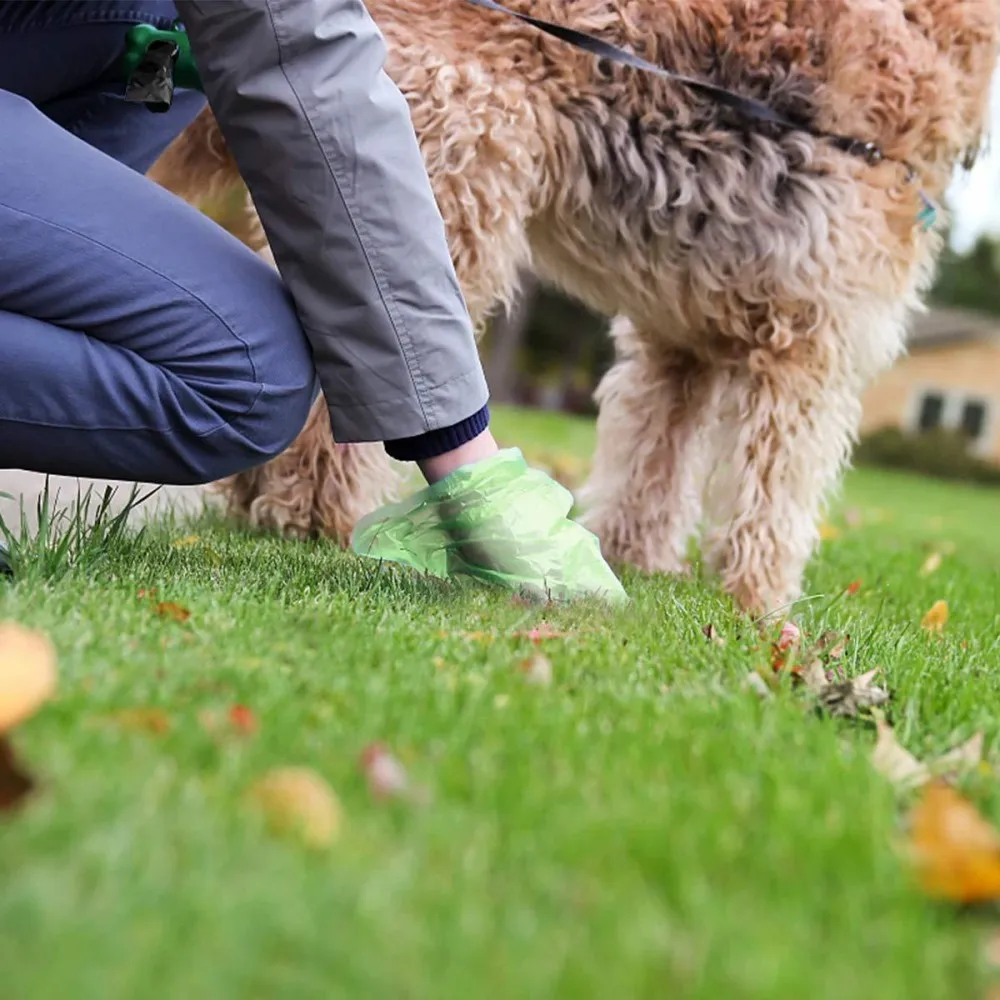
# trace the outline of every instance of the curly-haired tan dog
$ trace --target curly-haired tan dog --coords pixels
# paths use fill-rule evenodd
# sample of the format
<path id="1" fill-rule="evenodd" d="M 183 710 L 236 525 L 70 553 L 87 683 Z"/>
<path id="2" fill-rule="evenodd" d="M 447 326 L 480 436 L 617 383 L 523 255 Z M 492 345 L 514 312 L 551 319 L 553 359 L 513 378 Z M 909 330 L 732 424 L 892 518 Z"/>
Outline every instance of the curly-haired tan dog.
<path id="1" fill-rule="evenodd" d="M 522 25 L 453 0 L 368 0 L 390 46 L 389 72 L 407 96 L 469 306 L 478 321 L 514 295 L 517 272 L 527 266 L 614 321 L 617 362 L 599 387 L 599 444 L 584 498 L 589 526 L 600 536 L 607 556 L 652 571 L 679 571 L 689 539 L 703 518 L 705 560 L 744 609 L 772 609 L 798 596 L 824 500 L 846 460 L 858 425 L 861 388 L 902 351 L 905 318 L 928 283 L 941 238 L 917 226 L 921 190 L 940 198 L 956 163 L 978 149 L 1000 37 L 1000 0 L 513 0 L 514 8 L 589 31 L 671 68 L 727 87 L 822 129 L 878 143 L 888 159 L 874 167 L 803 133 L 744 128 L 714 102 L 675 84 L 598 60 Z M 278 460 L 224 483 L 232 509 L 255 522 L 298 534 L 320 532 L 344 539 L 356 517 L 377 503 L 391 477 L 379 446 L 334 446 L 321 404 L 300 438 Z M 194 202 L 239 178 L 210 116 L 205 116 L 169 150 L 154 172 L 158 180 Z M 908 183 L 904 160 L 917 170 Z"/>

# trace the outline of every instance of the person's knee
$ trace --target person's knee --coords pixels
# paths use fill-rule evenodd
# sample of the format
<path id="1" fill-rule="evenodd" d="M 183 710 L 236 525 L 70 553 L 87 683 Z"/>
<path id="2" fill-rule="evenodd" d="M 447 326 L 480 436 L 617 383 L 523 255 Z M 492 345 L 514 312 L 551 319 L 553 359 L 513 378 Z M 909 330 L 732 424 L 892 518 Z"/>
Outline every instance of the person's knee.
<path id="1" fill-rule="evenodd" d="M 229 426 L 235 437 L 240 442 L 245 467 L 261 464 L 278 456 L 294 441 L 305 425 L 312 406 L 320 394 L 312 366 L 302 372 L 302 380 L 293 385 L 285 384 L 264 383 L 251 411 Z"/>

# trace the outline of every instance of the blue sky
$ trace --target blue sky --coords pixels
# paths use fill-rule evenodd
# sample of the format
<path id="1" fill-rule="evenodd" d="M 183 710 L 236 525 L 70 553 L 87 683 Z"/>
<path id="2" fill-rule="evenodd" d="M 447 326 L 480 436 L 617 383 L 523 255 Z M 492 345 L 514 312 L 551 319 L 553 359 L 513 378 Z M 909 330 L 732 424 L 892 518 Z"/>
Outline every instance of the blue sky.
<path id="1" fill-rule="evenodd" d="M 988 155 L 984 156 L 970 174 L 958 176 L 949 193 L 948 201 L 953 213 L 952 243 L 961 252 L 970 247 L 978 235 L 984 231 L 1000 235 L 1000 72 L 994 78 L 992 110 L 992 138 Z"/>

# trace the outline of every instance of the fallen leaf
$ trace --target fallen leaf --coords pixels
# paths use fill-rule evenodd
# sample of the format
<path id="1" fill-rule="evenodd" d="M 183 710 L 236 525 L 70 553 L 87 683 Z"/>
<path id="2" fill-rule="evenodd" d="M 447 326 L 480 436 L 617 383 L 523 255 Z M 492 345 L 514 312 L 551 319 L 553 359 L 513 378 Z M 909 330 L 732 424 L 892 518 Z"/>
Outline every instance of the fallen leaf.
<path id="1" fill-rule="evenodd" d="M 820 707 L 833 717 L 854 718 L 863 710 L 875 708 L 886 703 L 889 699 L 888 691 L 871 683 L 878 672 L 878 667 L 860 676 L 842 681 L 831 681 L 817 695 Z"/>
<path id="2" fill-rule="evenodd" d="M 195 546 L 200 543 L 200 538 L 196 535 L 187 535 L 172 542 L 172 547 L 176 549 L 181 549 Z"/>
<path id="3" fill-rule="evenodd" d="M 707 640 L 719 646 L 726 646 L 726 639 L 721 635 L 713 624 L 710 623 L 702 627 L 702 632 Z"/>
<path id="4" fill-rule="evenodd" d="M 912 787 L 924 783 L 930 776 L 926 767 L 900 745 L 895 736 L 893 728 L 887 723 L 881 712 L 875 711 L 874 715 L 877 731 L 877 741 L 872 754 L 872 764 L 878 772 L 900 787 Z"/>
<path id="5" fill-rule="evenodd" d="M 830 660 L 836 661 L 842 658 L 850 641 L 850 635 L 845 635 L 841 640 L 834 645 L 827 651 L 827 655 Z"/>
<path id="6" fill-rule="evenodd" d="M 35 787 L 35 781 L 20 765 L 7 738 L 0 734 L 0 812 L 11 811 L 19 807 Z"/>
<path id="7" fill-rule="evenodd" d="M 756 671 L 750 671 L 746 677 L 746 686 L 755 694 L 763 700 L 773 697 L 773 692 L 763 677 Z"/>
<path id="8" fill-rule="evenodd" d="M 849 596 L 854 596 L 862 589 L 863 583 L 862 579 L 857 579 L 848 585 L 846 589 L 846 594 Z"/>
<path id="9" fill-rule="evenodd" d="M 547 621 L 542 621 L 535 628 L 528 630 L 515 631 L 512 635 L 515 638 L 526 638 L 537 644 L 538 643 L 547 640 L 561 639 L 570 637 L 573 633 L 562 631 L 555 628 Z"/>
<path id="10" fill-rule="evenodd" d="M 921 621 L 921 627 L 926 630 L 933 633 L 938 633 L 942 632 L 949 619 L 949 607 L 947 602 L 943 600 L 939 600 L 926 612 Z"/>
<path id="11" fill-rule="evenodd" d="M 244 735 L 253 735 L 259 727 L 255 713 L 247 706 L 241 704 L 237 704 L 230 707 L 228 714 L 229 721 L 234 729 Z"/>
<path id="12" fill-rule="evenodd" d="M 365 748 L 361 755 L 360 766 L 366 778 L 371 794 L 378 799 L 402 798 L 412 801 L 426 801 L 429 797 L 426 790 L 413 785 L 404 766 L 391 752 L 385 744 L 376 742 Z"/>
<path id="13" fill-rule="evenodd" d="M 159 602 L 153 608 L 154 612 L 162 617 L 169 618 L 181 622 L 188 620 L 192 613 L 186 608 L 173 602 Z"/>
<path id="14" fill-rule="evenodd" d="M 941 552 L 935 551 L 930 554 L 921 566 L 919 572 L 921 576 L 928 576 L 936 572 L 942 565 L 943 558 Z"/>
<path id="15" fill-rule="evenodd" d="M 905 787 L 923 784 L 933 778 L 955 779 L 981 765 L 984 746 L 984 733 L 978 732 L 969 739 L 929 762 L 921 762 L 906 751 L 896 740 L 893 729 L 885 720 L 881 712 L 876 710 L 872 713 L 876 723 L 878 738 L 873 753 L 873 763 L 876 769 L 895 783 Z"/>
<path id="16" fill-rule="evenodd" d="M 42 633 L 26 629 L 9 621 L 0 626 L 0 734 L 8 731 L 36 712 L 42 703 L 50 697 L 56 687 L 56 655 L 50 640 Z"/>
<path id="17" fill-rule="evenodd" d="M 298 837 L 309 847 L 322 848 L 331 844 L 339 834 L 342 824 L 342 808 L 331 787 L 317 774 L 308 768 L 289 767 L 271 770 L 256 782 L 249 792 L 250 801 L 262 811 L 269 830 L 277 835 Z"/>
<path id="18" fill-rule="evenodd" d="M 864 514 L 859 508 L 851 508 L 845 511 L 844 516 L 845 523 L 850 527 L 855 528 L 860 527 L 864 521 Z"/>
<path id="19" fill-rule="evenodd" d="M 829 686 L 829 680 L 825 667 L 820 659 L 813 659 L 805 668 L 800 671 L 799 676 L 806 687 L 813 695 L 820 697 L 825 689 Z"/>
<path id="20" fill-rule="evenodd" d="M 942 755 L 931 764 L 931 768 L 936 775 L 948 778 L 956 778 L 978 767 L 982 763 L 984 744 L 984 734 L 980 731 L 975 734 L 968 740 Z"/>
<path id="21" fill-rule="evenodd" d="M 776 646 L 779 651 L 784 652 L 800 642 L 801 638 L 801 632 L 798 626 L 793 622 L 789 620 L 783 624 Z"/>
<path id="22" fill-rule="evenodd" d="M 840 529 L 833 525 L 823 521 L 819 528 L 819 533 L 821 541 L 830 541 L 835 540 L 840 537 L 841 533 Z"/>
<path id="23" fill-rule="evenodd" d="M 923 890 L 932 897 L 966 904 L 987 902 L 1000 898 L 1000 836 L 971 803 L 942 781 L 932 781 L 910 813 L 910 848 Z"/>
<path id="24" fill-rule="evenodd" d="M 983 957 L 987 965 L 993 970 L 1000 968 L 1000 929 L 994 929 L 984 943 L 983 948 Z"/>
<path id="25" fill-rule="evenodd" d="M 818 654 L 838 644 L 841 640 L 841 634 L 834 630 L 828 630 L 823 632 L 814 647 L 813 652 Z"/>
<path id="26" fill-rule="evenodd" d="M 524 675 L 527 683 L 539 686 L 550 686 L 553 679 L 553 669 L 550 661 L 542 653 L 536 653 L 520 663 L 520 669 Z"/>
<path id="27" fill-rule="evenodd" d="M 783 624 L 777 640 L 771 646 L 771 665 L 773 670 L 777 672 L 784 668 L 788 657 L 789 651 L 798 645 L 801 639 L 801 633 L 797 625 L 789 620 Z"/>
<path id="28" fill-rule="evenodd" d="M 438 637 L 444 639 L 452 637 L 457 637 L 470 642 L 480 642 L 488 644 L 495 641 L 495 635 L 482 631 L 460 631 L 452 633 L 442 631 L 438 633 Z"/>
<path id="29" fill-rule="evenodd" d="M 163 735 L 170 731 L 172 721 L 164 710 L 152 708 L 132 708 L 118 711 L 107 717 L 108 721 L 127 731 L 150 733 L 156 735 Z"/>

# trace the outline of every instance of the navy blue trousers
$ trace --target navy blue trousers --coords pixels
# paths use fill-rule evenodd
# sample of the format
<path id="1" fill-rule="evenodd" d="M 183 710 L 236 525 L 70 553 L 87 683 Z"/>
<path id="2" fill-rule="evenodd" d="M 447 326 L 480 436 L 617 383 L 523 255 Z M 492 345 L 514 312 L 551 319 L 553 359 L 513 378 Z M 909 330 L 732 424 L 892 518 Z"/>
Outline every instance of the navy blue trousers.
<path id="1" fill-rule="evenodd" d="M 301 430 L 317 390 L 312 358 L 289 297 L 277 273 L 219 227 L 142 175 L 203 106 L 201 94 L 180 92 L 171 111 L 161 115 L 123 101 L 120 65 L 127 26 L 140 20 L 167 25 L 174 15 L 171 3 L 160 0 L 49 0 L 0 4 L 0 468 L 20 468 L 54 474 L 178 484 L 208 482 L 262 463 L 282 451 Z"/>

